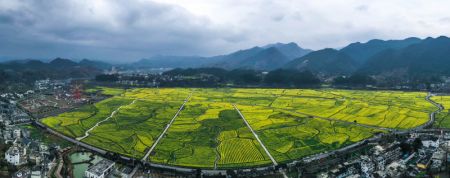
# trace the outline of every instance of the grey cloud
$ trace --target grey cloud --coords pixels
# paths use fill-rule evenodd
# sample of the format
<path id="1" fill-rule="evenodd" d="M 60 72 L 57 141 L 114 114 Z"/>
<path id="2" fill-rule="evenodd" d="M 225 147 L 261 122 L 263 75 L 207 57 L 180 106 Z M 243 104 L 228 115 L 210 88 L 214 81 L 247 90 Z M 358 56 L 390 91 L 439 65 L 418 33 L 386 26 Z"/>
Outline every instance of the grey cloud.
<path id="1" fill-rule="evenodd" d="M 86 57 L 101 58 L 107 60 L 122 60 L 128 56 L 133 57 L 137 59 L 157 54 L 184 55 L 199 53 L 199 54 L 218 53 L 213 48 L 224 49 L 224 45 L 213 41 L 227 41 L 230 37 L 219 33 L 221 29 L 214 28 L 206 18 L 196 16 L 180 7 L 152 2 L 148 2 L 106 1 L 105 7 L 90 7 L 89 1 L 46 1 L 32 0 L 30 1 L 20 1 L 20 8 L 9 10 L 3 10 L 0 4 L 0 27 L 3 33 L 14 34 L 16 30 L 22 32 L 19 34 L 4 36 L 9 39 L 0 41 L 1 48 L 0 53 L 10 55 L 16 55 L 33 57 L 37 55 L 48 54 L 40 57 L 52 57 L 56 54 L 66 57 L 79 57 L 77 53 L 82 54 Z M 14 43 L 5 43 L 5 41 L 21 41 Z M 20 53 L 17 49 L 21 48 Z"/>
<path id="2" fill-rule="evenodd" d="M 366 5 L 360 5 L 354 8 L 357 10 L 360 11 L 366 11 L 370 8 Z"/>
<path id="3" fill-rule="evenodd" d="M 283 15 L 276 15 L 272 17 L 272 21 L 273 20 L 278 22 L 283 20 L 285 16 Z"/>
<path id="4" fill-rule="evenodd" d="M 450 17 L 445 17 L 443 18 L 442 18 L 438 21 L 445 23 L 450 23 Z"/>
<path id="5" fill-rule="evenodd" d="M 245 1 L 235 0 L 216 0 L 212 1 L 194 0 L 73 0 L 0 0 L 0 56 L 15 56 L 25 58 L 52 58 L 58 56 L 72 58 L 90 58 L 119 61 L 134 60 L 159 54 L 170 55 L 216 55 L 254 46 L 277 42 L 287 42 L 294 41 L 306 48 L 319 49 L 326 47 L 339 47 L 355 41 L 366 41 L 374 38 L 387 39 L 399 39 L 411 36 L 425 37 L 429 36 L 450 35 L 446 29 L 450 21 L 447 13 L 444 8 L 450 4 L 446 1 L 431 3 L 424 0 L 411 1 L 405 0 L 395 1 L 385 0 L 365 2 L 354 0 L 331 1 L 285 0 L 278 1 L 272 0 L 249 0 Z M 421 7 L 419 11 L 410 7 Z"/>

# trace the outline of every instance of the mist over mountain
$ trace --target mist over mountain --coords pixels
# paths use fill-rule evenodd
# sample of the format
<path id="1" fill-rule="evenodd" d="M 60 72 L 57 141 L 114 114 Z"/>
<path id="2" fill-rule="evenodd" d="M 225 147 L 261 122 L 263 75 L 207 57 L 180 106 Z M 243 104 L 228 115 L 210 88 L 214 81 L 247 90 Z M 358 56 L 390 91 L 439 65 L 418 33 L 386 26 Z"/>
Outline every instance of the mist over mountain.
<path id="1" fill-rule="evenodd" d="M 442 36 L 443 37 L 422 39 L 416 38 L 409 38 L 402 40 L 371 40 L 365 43 L 353 43 L 339 50 L 330 48 L 314 51 L 304 49 L 293 43 L 276 43 L 263 46 L 240 50 L 229 54 L 209 57 L 193 56 L 167 56 L 159 55 L 128 64 L 114 65 L 106 62 L 84 59 L 78 62 L 69 59 L 57 58 L 48 62 L 30 59 L 22 60 L 14 60 L 0 63 L 0 70 L 9 71 L 35 71 L 44 70 L 47 76 L 58 76 L 53 71 L 62 72 L 61 76 L 81 77 L 92 76 L 91 72 L 95 74 L 115 66 L 130 69 L 171 68 L 220 68 L 228 70 L 241 69 L 245 70 L 268 71 L 279 69 L 285 69 L 303 71 L 309 71 L 317 75 L 334 76 L 359 74 L 377 76 L 409 76 L 428 75 L 432 76 L 443 75 L 450 75 L 450 38 Z"/>
<path id="2" fill-rule="evenodd" d="M 135 68 L 192 68 L 199 67 L 206 64 L 212 63 L 218 61 L 217 59 L 213 58 L 202 57 L 196 56 L 169 56 L 157 55 L 159 56 L 154 56 L 149 58 L 143 59 L 129 65 L 130 67 Z"/>
<path id="3" fill-rule="evenodd" d="M 160 55 L 141 60 L 131 65 L 132 67 L 139 68 L 184 68 L 207 67 L 218 67 L 231 70 L 232 69 L 243 69 L 266 70 L 272 70 L 280 67 L 284 64 L 295 58 L 303 56 L 313 50 L 300 48 L 296 43 L 291 42 L 286 44 L 280 43 L 271 44 L 260 47 L 255 47 L 248 49 L 240 50 L 229 54 L 210 57 L 190 56 L 166 56 Z"/>
<path id="4" fill-rule="evenodd" d="M 313 51 L 313 50 L 308 49 L 304 49 L 300 47 L 295 43 L 293 42 L 291 42 L 286 44 L 280 43 L 270 44 L 262 47 L 265 48 L 265 49 L 273 47 L 277 49 L 278 50 L 289 59 L 293 59 L 301 57 Z"/>

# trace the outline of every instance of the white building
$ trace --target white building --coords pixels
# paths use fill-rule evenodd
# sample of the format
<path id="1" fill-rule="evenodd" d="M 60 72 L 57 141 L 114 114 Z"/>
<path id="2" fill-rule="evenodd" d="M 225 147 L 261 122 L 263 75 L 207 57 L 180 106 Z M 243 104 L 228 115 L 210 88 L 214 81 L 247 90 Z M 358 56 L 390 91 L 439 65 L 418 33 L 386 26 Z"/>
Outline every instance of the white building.
<path id="1" fill-rule="evenodd" d="M 16 166 L 26 164 L 27 162 L 27 151 L 26 147 L 22 147 L 21 145 L 16 145 L 16 144 L 12 146 L 5 152 L 5 158 L 7 162 L 11 164 Z"/>
<path id="2" fill-rule="evenodd" d="M 362 155 L 364 156 L 361 156 L 360 164 L 361 168 L 361 171 L 363 175 L 364 176 L 368 178 L 372 177 L 372 173 L 373 173 L 375 169 L 375 165 L 374 165 L 371 160 L 368 156 Z"/>
<path id="3" fill-rule="evenodd" d="M 402 175 L 406 170 L 406 166 L 403 164 L 398 163 L 400 162 L 392 162 L 392 163 L 388 165 L 386 169 L 387 173 L 390 177 L 401 177 Z"/>
<path id="4" fill-rule="evenodd" d="M 439 147 L 439 139 L 435 141 L 430 140 L 426 140 L 422 141 L 422 143 L 423 147 L 428 148 L 432 147 L 435 148 Z"/>
<path id="5" fill-rule="evenodd" d="M 21 138 L 21 129 L 19 128 L 14 128 L 13 133 L 13 137 L 16 138 Z"/>
<path id="6" fill-rule="evenodd" d="M 134 170 L 128 167 L 124 167 L 121 171 L 121 174 L 122 178 L 132 178 L 133 171 Z"/>
<path id="7" fill-rule="evenodd" d="M 112 161 L 105 159 L 102 160 L 91 167 L 86 171 L 85 172 L 85 176 L 88 178 L 106 178 L 109 173 L 111 173 L 114 167 L 115 163 Z"/>

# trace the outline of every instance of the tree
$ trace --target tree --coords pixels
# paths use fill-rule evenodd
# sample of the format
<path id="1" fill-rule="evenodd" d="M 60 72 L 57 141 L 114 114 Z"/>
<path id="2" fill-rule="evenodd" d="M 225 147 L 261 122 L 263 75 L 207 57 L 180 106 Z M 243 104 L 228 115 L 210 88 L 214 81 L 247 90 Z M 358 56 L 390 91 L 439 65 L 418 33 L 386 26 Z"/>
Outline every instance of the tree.
<path id="1" fill-rule="evenodd" d="M 423 146 L 422 141 L 420 138 L 416 138 L 413 142 L 412 145 L 412 149 L 413 147 L 414 151 L 418 151 L 418 149 L 419 149 Z"/>

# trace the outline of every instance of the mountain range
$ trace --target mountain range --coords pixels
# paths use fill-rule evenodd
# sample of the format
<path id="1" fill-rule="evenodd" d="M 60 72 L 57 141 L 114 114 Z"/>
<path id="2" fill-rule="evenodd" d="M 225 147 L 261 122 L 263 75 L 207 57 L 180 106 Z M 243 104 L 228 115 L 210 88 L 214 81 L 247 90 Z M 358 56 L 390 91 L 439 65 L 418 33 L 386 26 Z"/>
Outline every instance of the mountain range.
<path id="1" fill-rule="evenodd" d="M 401 74 L 406 76 L 429 75 L 450 75 L 450 38 L 442 36 L 437 38 L 427 38 L 422 40 L 418 38 L 409 38 L 402 40 L 390 40 L 386 41 L 380 40 L 372 40 L 366 43 L 353 43 L 339 50 L 331 49 L 325 49 L 312 52 L 302 57 L 295 59 L 282 67 L 285 68 L 303 70 L 308 70 L 312 72 L 328 75 L 341 75 L 359 73 L 357 74 L 378 75 L 397 75 Z"/>
<path id="2" fill-rule="evenodd" d="M 441 35 L 441 37 L 420 39 L 418 38 L 408 38 L 401 40 L 371 40 L 365 43 L 356 42 L 344 47 L 340 49 L 334 49 L 328 48 L 315 51 L 299 47 L 296 43 L 277 43 L 241 50 L 228 54 L 210 57 L 192 56 L 164 56 L 160 55 L 141 60 L 130 64 L 120 65 L 120 67 L 140 69 L 149 68 L 201 68 L 210 67 L 221 68 L 229 70 L 238 69 L 249 69 L 261 71 L 269 71 L 277 69 L 290 69 L 302 71 L 309 71 L 313 73 L 327 76 L 350 75 L 354 74 L 381 75 L 385 76 L 394 75 L 406 76 L 427 75 L 450 75 L 450 38 Z M 109 69 L 113 65 L 103 62 L 85 59 L 77 62 L 66 59 L 58 58 L 48 62 L 44 62 L 37 60 L 17 60 L 0 63 L 0 70 L 12 70 L 22 71 L 37 70 L 58 71 L 66 75 L 77 74 L 74 76 L 90 76 L 88 72 L 98 73 L 105 69 Z"/>
<path id="3" fill-rule="evenodd" d="M 312 50 L 300 48 L 296 43 L 291 42 L 286 44 L 280 43 L 271 44 L 261 47 L 254 47 L 249 49 L 241 50 L 229 54 L 210 57 L 188 56 L 155 56 L 147 59 L 143 59 L 135 63 L 130 64 L 128 66 L 136 68 L 186 68 L 209 67 L 217 67 L 230 70 L 235 69 L 271 70 L 278 68 L 290 61 L 294 59 L 305 55 L 313 51 Z"/>
<path id="4" fill-rule="evenodd" d="M 25 79 L 30 80 L 50 78 L 56 79 L 73 78 L 80 78 L 93 77 L 97 75 L 102 73 L 104 69 L 110 68 L 113 65 L 103 62 L 84 59 L 79 62 L 75 62 L 71 60 L 61 58 L 57 58 L 48 62 L 44 62 L 40 60 L 26 59 L 28 60 L 16 60 L 0 63 L 0 71 L 4 73 L 11 80 L 20 80 Z"/>

